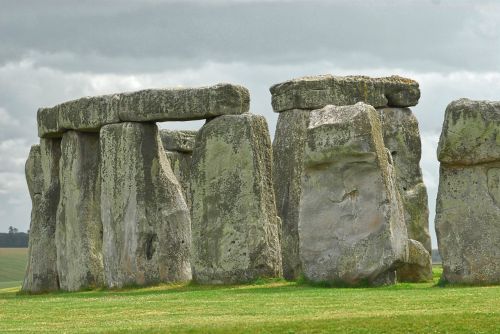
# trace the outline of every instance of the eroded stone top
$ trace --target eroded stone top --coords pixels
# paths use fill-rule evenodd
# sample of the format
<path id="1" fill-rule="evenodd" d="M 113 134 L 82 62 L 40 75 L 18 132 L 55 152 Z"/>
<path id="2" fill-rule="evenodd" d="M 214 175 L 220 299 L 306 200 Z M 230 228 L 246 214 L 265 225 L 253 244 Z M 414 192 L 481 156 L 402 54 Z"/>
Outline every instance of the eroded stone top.
<path id="1" fill-rule="evenodd" d="M 128 121 L 143 122 L 191 120 L 206 119 L 223 115 L 248 113 L 250 99 L 249 92 L 244 86 L 223 83 L 212 86 L 193 88 L 150 89 L 124 93 L 91 97 L 84 97 L 76 100 L 65 102 L 50 108 L 39 108 L 37 115 L 39 137 L 61 137 L 66 130 L 73 130 L 97 132 L 103 125 Z"/>
<path id="2" fill-rule="evenodd" d="M 318 109 L 330 104 L 335 105 L 352 105 L 358 102 L 363 102 L 374 107 L 407 107 L 416 105 L 420 97 L 419 85 L 416 81 L 398 76 L 375 78 L 364 76 L 345 76 L 322 75 L 297 78 L 274 85 L 270 89 L 272 96 L 272 105 L 275 112 L 280 112 L 293 109 Z"/>
<path id="3" fill-rule="evenodd" d="M 439 161 L 443 163 L 467 165 L 496 161 L 500 160 L 500 101 L 475 101 L 464 98 L 451 102 L 446 109 L 444 122 L 437 152 Z"/>
<path id="4" fill-rule="evenodd" d="M 194 131 L 184 130 L 180 131 L 164 129 L 160 131 L 160 135 L 164 149 L 170 151 L 184 152 L 189 153 L 193 151 L 195 143 L 195 138 L 198 132 L 199 131 Z"/>

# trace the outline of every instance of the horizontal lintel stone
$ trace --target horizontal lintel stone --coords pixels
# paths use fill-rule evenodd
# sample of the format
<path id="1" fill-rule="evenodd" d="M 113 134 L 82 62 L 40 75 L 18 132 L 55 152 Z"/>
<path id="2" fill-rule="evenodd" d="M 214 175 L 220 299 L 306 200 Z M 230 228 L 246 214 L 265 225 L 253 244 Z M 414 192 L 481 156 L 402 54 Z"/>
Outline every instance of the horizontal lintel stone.
<path id="1" fill-rule="evenodd" d="M 60 138 L 65 131 L 72 130 L 91 132 L 98 132 L 102 126 L 126 121 L 141 122 L 182 121 L 208 119 L 223 115 L 248 113 L 250 99 L 249 92 L 245 87 L 229 84 L 218 84 L 213 86 L 194 88 L 152 89 L 116 94 L 82 98 L 62 103 L 50 108 L 40 108 L 37 113 L 38 129 L 38 136 L 44 138 Z"/>
<path id="2" fill-rule="evenodd" d="M 351 105 L 361 102 L 371 105 L 376 108 L 381 107 L 407 107 L 416 105 L 420 97 L 419 85 L 416 81 L 398 76 L 375 78 L 364 76 L 345 76 L 322 75 L 297 78 L 274 85 L 270 89 L 272 96 L 272 104 L 274 112 L 280 112 L 293 109 L 304 109 L 308 110 L 319 109 L 327 105 Z"/>

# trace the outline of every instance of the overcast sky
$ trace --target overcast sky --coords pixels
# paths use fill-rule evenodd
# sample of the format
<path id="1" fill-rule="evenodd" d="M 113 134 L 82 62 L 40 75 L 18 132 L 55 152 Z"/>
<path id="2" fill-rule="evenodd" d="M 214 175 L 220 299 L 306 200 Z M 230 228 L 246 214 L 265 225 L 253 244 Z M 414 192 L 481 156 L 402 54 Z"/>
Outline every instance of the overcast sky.
<path id="1" fill-rule="evenodd" d="M 6 231 L 10 224 L 22 231 L 28 230 L 31 206 L 24 175 L 24 164 L 31 144 L 37 143 L 36 111 L 39 106 L 50 106 L 77 97 L 156 87 L 196 86 L 227 82 L 242 84 L 251 90 L 251 112 L 265 115 L 273 134 L 277 117 L 271 110 L 269 86 L 299 76 L 320 74 L 381 76 L 397 74 L 419 80 L 422 93 L 419 105 L 413 109 L 420 123 L 423 146 L 422 166 L 430 197 L 432 244 L 436 245 L 433 221 L 438 179 L 438 166 L 435 153 L 446 104 L 457 98 L 500 100 L 500 4 L 496 1 L 425 0 L 413 1 L 286 1 L 282 0 L 202 1 L 14 1 L 0 0 L 0 231 Z M 201 122 L 162 124 L 170 128 L 200 128 Z"/>

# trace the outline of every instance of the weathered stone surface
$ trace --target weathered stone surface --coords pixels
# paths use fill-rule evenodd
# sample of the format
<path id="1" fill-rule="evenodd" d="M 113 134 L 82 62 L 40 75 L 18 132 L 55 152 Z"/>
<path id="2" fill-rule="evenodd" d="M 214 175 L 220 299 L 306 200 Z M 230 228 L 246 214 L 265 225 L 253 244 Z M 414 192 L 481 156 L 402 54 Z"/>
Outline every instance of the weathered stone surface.
<path id="1" fill-rule="evenodd" d="M 421 150 L 421 145 L 418 122 L 410 109 L 406 108 L 382 108 L 377 110 L 381 121 L 385 145 L 390 151 L 394 162 L 396 177 L 396 182 L 403 204 L 405 221 L 409 238 L 416 240 L 423 244 L 429 254 L 423 254 L 425 262 L 432 250 L 431 245 L 431 241 L 428 228 L 428 215 L 427 192 L 423 180 L 420 166 Z M 432 267 L 420 266 L 416 266 L 413 271 L 424 270 L 429 270 L 425 273 L 421 273 L 422 277 L 432 276 Z M 398 280 L 405 281 L 405 275 L 398 273 Z M 408 281 L 415 281 L 414 275 L 408 277 Z M 408 268 L 404 272 L 412 272 Z"/>
<path id="2" fill-rule="evenodd" d="M 248 112 L 250 99 L 248 90 L 241 86 L 229 84 L 218 84 L 210 87 L 192 88 L 164 89 L 151 89 L 128 93 L 119 94 L 115 107 L 119 112 L 119 116 L 122 121 L 168 121 L 193 120 L 210 118 L 222 115 L 239 114 Z"/>
<path id="3" fill-rule="evenodd" d="M 191 175 L 193 244 L 193 278 L 196 282 L 218 284 L 248 282 L 261 277 L 277 277 L 281 275 L 281 257 L 279 237 L 280 221 L 276 214 L 271 172 L 272 165 L 271 146 L 267 125 L 264 117 L 250 114 L 236 116 L 224 116 L 218 117 L 205 124 L 198 133 L 193 156 Z"/>
<path id="4" fill-rule="evenodd" d="M 372 78 L 364 76 L 349 76 L 343 77 L 328 75 L 316 76 L 298 78 L 274 85 L 270 89 L 272 96 L 272 105 L 275 112 L 280 112 L 293 109 L 318 109 L 330 104 L 337 105 L 352 105 L 358 102 L 363 102 L 376 107 L 407 107 L 416 105 L 420 97 L 419 83 L 410 79 L 395 76 L 380 78 Z"/>
<path id="5" fill-rule="evenodd" d="M 189 131 L 185 130 L 181 131 L 165 130 L 160 130 L 160 134 L 163 146 L 165 150 L 171 166 L 172 170 L 177 178 L 182 187 L 184 197 L 189 208 L 191 208 L 190 179 L 190 173 L 192 152 L 194 148 L 197 131 Z"/>
<path id="6" fill-rule="evenodd" d="M 103 286 L 104 280 L 102 249 L 102 225 L 100 215 L 100 193 L 99 134 L 70 131 L 63 134 L 61 145 L 61 154 L 59 178 L 61 183 L 61 192 L 57 216 L 56 238 L 58 271 L 61 290 L 76 291 L 81 289 Z"/>
<path id="7" fill-rule="evenodd" d="M 115 123 L 119 122 L 118 111 L 116 108 L 112 108 L 112 100 L 117 98 L 118 95 L 105 95 L 101 96 L 86 97 L 62 103 L 51 108 L 40 108 L 37 115 L 38 121 L 38 129 L 40 137 L 61 137 L 66 130 L 76 130 L 90 132 L 98 132 L 103 125 Z"/>
<path id="8" fill-rule="evenodd" d="M 439 249 L 442 258 L 444 278 L 448 281 L 454 283 L 483 284 L 500 283 L 500 161 L 472 166 L 459 166 L 441 165 L 439 188 L 437 200 L 435 225 Z"/>
<path id="9" fill-rule="evenodd" d="M 437 200 L 435 224 L 440 254 L 442 258 L 444 279 L 453 283 L 481 284 L 500 283 L 500 131 L 500 102 L 474 101 L 463 99 L 450 103 L 446 111 L 444 124 L 438 149 L 438 157 L 441 162 L 439 188 Z"/>
<path id="10" fill-rule="evenodd" d="M 432 262 L 431 255 L 421 243 L 412 239 L 408 239 L 408 259 L 404 265 L 397 269 L 397 277 L 398 281 L 407 282 L 427 282 L 432 281 L 433 277 L 432 270 Z"/>
<path id="11" fill-rule="evenodd" d="M 28 262 L 22 290 L 35 293 L 57 290 L 59 289 L 55 238 L 57 205 L 59 201 L 59 176 L 60 140 L 54 139 L 41 139 L 40 144 L 32 146 L 26 165 L 26 176 L 32 203 L 28 258 Z"/>
<path id="12" fill-rule="evenodd" d="M 101 162 L 101 216 L 103 224 L 103 251 L 106 284 L 111 287 L 119 287 L 132 284 L 144 285 L 160 282 L 184 281 L 191 279 L 190 256 L 191 233 L 189 212 L 182 194 L 181 188 L 171 169 L 170 165 L 163 150 L 157 125 L 149 123 L 127 123 L 107 125 L 102 128 L 100 134 Z"/>
<path id="13" fill-rule="evenodd" d="M 342 107 L 328 106 L 322 109 L 310 112 L 310 121 L 307 131 L 307 139 L 304 155 L 304 169 L 302 179 L 302 192 L 300 201 L 298 231 L 299 235 L 299 251 L 305 277 L 312 281 L 328 281 L 354 285 L 366 282 L 376 285 L 394 282 L 394 270 L 407 258 L 407 234 L 401 201 L 395 183 L 394 170 L 389 152 L 384 147 L 381 127 L 375 108 L 362 103 L 351 106 Z"/>
<path id="14" fill-rule="evenodd" d="M 59 124 L 59 111 L 51 108 L 39 108 L 37 112 L 38 136 L 41 138 L 60 138 L 64 132 L 64 129 L 61 128 Z"/>
<path id="15" fill-rule="evenodd" d="M 443 163 L 447 163 L 467 165 L 496 161 L 500 160 L 500 102 L 486 101 L 475 101 L 467 99 L 460 99 L 450 103 L 446 110 L 444 123 L 438 148 L 438 160 Z"/>
<path id="16" fill-rule="evenodd" d="M 299 251 L 298 222 L 299 220 L 299 205 L 302 188 L 301 187 L 303 168 L 304 151 L 307 137 L 307 129 L 309 122 L 310 111 L 300 110 L 289 110 L 279 114 L 276 130 L 273 143 L 273 179 L 277 210 L 278 214 L 282 221 L 282 252 L 283 274 L 285 278 L 290 280 L 297 279 L 302 272 Z"/>
<path id="17" fill-rule="evenodd" d="M 162 142 L 164 149 L 168 151 L 172 151 L 190 153 L 193 151 L 195 143 L 195 139 L 197 131 L 184 130 L 180 131 L 168 130 L 162 129 L 164 130 L 160 130 L 160 134 Z"/>
<path id="18" fill-rule="evenodd" d="M 171 166 L 173 172 L 180 184 L 181 185 L 184 198 L 189 209 L 191 209 L 192 203 L 190 189 L 190 173 L 192 156 L 191 153 L 187 153 L 174 151 L 166 151 L 166 154 Z"/>

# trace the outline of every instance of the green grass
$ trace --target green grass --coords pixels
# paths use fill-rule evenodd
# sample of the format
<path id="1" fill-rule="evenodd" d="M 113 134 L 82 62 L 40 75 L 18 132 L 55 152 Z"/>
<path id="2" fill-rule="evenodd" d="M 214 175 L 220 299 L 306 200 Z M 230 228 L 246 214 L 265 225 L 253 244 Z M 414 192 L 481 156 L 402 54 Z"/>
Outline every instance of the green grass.
<path id="1" fill-rule="evenodd" d="M 4 288 L 13 287 L 19 286 L 22 282 L 24 275 L 26 267 L 27 259 L 27 248 L 0 248 L 0 288 Z"/>
<path id="2" fill-rule="evenodd" d="M 17 288 L 0 289 L 0 333 L 14 331 L 25 333 L 29 332 L 144 333 L 315 333 L 343 332 L 350 333 L 457 333 L 484 333 L 500 331 L 500 287 L 436 287 L 441 269 L 436 266 L 434 283 L 420 284 L 399 284 L 390 287 L 374 288 L 323 288 L 282 281 L 262 281 L 252 285 L 213 287 L 190 285 L 162 285 L 148 288 L 113 291 L 90 291 L 75 293 L 56 293 L 45 295 L 20 295 Z"/>

